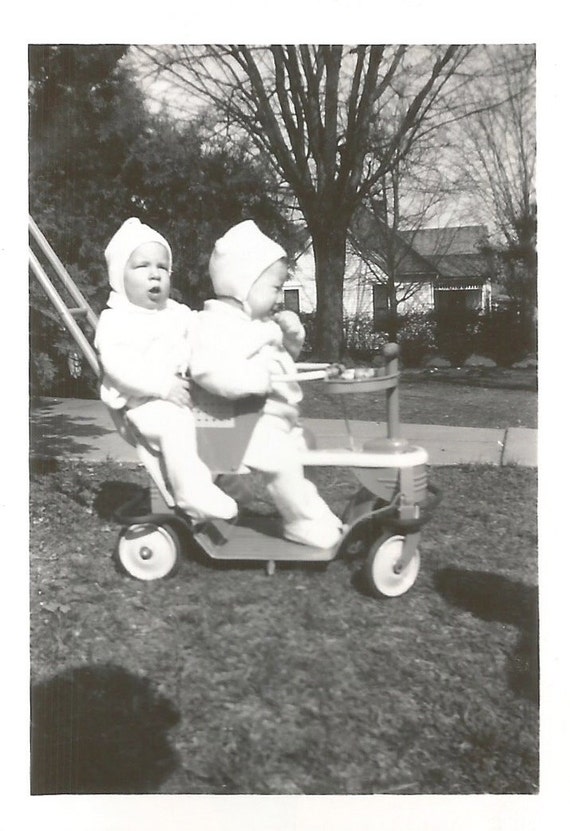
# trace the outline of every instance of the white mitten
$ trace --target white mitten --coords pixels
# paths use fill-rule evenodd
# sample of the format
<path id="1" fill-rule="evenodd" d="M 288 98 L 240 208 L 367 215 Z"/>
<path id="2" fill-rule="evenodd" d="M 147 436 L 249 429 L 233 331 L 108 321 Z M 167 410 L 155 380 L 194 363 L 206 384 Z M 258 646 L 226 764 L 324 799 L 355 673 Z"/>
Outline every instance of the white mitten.
<path id="1" fill-rule="evenodd" d="M 290 310 L 284 310 L 274 314 L 274 319 L 281 329 L 283 336 L 283 344 L 286 350 L 295 358 L 300 354 L 305 338 L 305 331 L 304 327 L 296 313 Z"/>

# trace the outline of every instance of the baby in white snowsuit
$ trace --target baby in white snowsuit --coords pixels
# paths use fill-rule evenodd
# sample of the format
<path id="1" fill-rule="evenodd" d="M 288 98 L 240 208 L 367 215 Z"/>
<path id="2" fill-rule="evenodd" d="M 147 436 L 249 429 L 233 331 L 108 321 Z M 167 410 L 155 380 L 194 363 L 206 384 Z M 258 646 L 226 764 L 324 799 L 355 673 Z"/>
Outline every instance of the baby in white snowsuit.
<path id="1" fill-rule="evenodd" d="M 178 507 L 195 520 L 214 518 L 232 519 L 237 513 L 237 504 L 213 483 L 211 473 L 197 454 L 195 422 L 191 406 L 187 373 L 193 333 L 196 327 L 197 313 L 169 298 L 172 257 L 169 244 L 164 237 L 137 219 L 131 218 L 122 225 L 110 241 L 105 251 L 111 290 L 107 307 L 101 314 L 96 333 L 95 342 L 103 372 L 100 396 L 109 408 L 123 412 L 125 418 L 150 444 L 160 450 L 165 474 Z"/>
<path id="2" fill-rule="evenodd" d="M 297 381 L 278 381 L 275 376 L 296 374 L 295 362 L 304 343 L 305 331 L 297 315 L 290 311 L 274 312 L 281 299 L 283 285 L 287 277 L 286 251 L 264 234 L 250 219 L 235 226 L 216 242 L 209 264 L 210 276 L 217 299 L 206 302 L 194 334 L 190 369 L 194 382 L 216 394 L 235 399 L 253 394 L 267 396 L 263 412 L 254 430 L 243 460 L 244 466 L 264 472 L 269 493 L 282 517 L 284 536 L 292 541 L 321 548 L 329 548 L 336 544 L 342 534 L 342 523 L 330 510 L 311 482 L 305 479 L 301 454 L 306 447 L 298 418 L 302 391 Z"/>

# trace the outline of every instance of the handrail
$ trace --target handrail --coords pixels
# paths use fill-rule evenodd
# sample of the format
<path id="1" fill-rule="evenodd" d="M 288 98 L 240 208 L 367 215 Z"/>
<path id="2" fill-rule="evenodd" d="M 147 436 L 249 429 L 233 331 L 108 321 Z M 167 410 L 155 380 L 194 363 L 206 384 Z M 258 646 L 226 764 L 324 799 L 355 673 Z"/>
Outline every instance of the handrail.
<path id="1" fill-rule="evenodd" d="M 64 285 L 79 307 L 85 311 L 86 319 L 95 331 L 98 321 L 97 317 L 83 295 L 69 275 L 65 267 L 53 250 L 45 237 L 31 216 L 29 216 L 29 229 L 34 239 Z"/>
<path id="2" fill-rule="evenodd" d="M 87 301 L 72 279 L 31 216 L 29 216 L 29 230 L 35 242 L 77 305 L 78 309 L 71 309 L 67 306 L 30 245 L 29 248 L 29 261 L 32 271 L 46 294 L 60 316 L 64 324 L 96 375 L 100 374 L 99 364 L 95 351 L 74 317 L 74 312 L 79 311 L 84 314 L 89 324 L 95 331 L 98 319 Z"/>
<path id="3" fill-rule="evenodd" d="M 34 253 L 30 249 L 29 253 L 30 265 L 37 279 L 60 315 L 65 325 L 95 373 L 99 376 L 99 364 L 94 350 L 81 329 L 64 303 L 46 274 Z"/>

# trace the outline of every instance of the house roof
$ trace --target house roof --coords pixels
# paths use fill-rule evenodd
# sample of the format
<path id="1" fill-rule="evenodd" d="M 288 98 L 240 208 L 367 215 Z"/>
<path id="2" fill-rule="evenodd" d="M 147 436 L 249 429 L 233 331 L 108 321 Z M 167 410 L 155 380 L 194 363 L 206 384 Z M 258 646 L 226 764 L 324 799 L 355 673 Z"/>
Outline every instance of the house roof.
<path id="1" fill-rule="evenodd" d="M 486 227 L 481 225 L 418 229 L 413 231 L 395 233 L 378 217 L 370 211 L 362 210 L 357 213 L 351 231 L 351 237 L 360 251 L 386 269 L 389 250 L 397 264 L 398 279 L 420 280 L 432 278 L 483 280 L 491 275 L 491 262 L 482 249 L 487 236 Z"/>
<path id="2" fill-rule="evenodd" d="M 436 276 L 436 271 L 432 263 L 412 247 L 402 234 L 396 234 L 384 223 L 370 211 L 360 210 L 355 215 L 349 234 L 349 238 L 360 255 L 377 264 L 386 271 L 389 267 L 388 263 L 390 251 L 397 266 L 399 279 L 425 279 Z"/>
<path id="3" fill-rule="evenodd" d="M 487 231 L 485 226 L 474 225 L 472 226 L 457 226 L 437 228 L 426 228 L 408 232 L 401 232 L 401 236 L 409 242 L 417 252 L 425 256 L 443 256 L 476 254 L 480 253 L 481 245 L 487 240 Z"/>
<path id="4" fill-rule="evenodd" d="M 415 232 L 402 234 L 419 254 L 429 260 L 437 270 L 439 276 L 447 278 L 485 278 L 489 276 L 491 268 L 489 258 L 483 251 L 483 247 L 487 239 L 487 232 L 485 226 L 457 226 L 441 228 L 420 229 Z"/>

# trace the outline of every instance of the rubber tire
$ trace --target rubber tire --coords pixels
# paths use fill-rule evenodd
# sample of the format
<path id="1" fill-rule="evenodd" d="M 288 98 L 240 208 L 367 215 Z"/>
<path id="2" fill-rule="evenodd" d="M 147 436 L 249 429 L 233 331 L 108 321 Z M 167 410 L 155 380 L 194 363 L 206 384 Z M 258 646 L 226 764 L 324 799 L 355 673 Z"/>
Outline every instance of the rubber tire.
<path id="1" fill-rule="evenodd" d="M 415 581 L 419 572 L 420 564 L 420 554 L 417 548 L 404 570 L 398 572 L 394 570 L 401 555 L 405 536 L 385 531 L 370 547 L 363 568 L 366 583 L 373 596 L 380 597 L 394 597 L 402 595 L 411 588 Z"/>
<path id="2" fill-rule="evenodd" d="M 122 571 L 134 578 L 145 581 L 150 581 L 162 579 L 175 573 L 178 567 L 180 558 L 180 546 L 176 533 L 169 527 L 148 522 L 130 525 L 120 532 L 116 552 L 116 560 Z"/>

